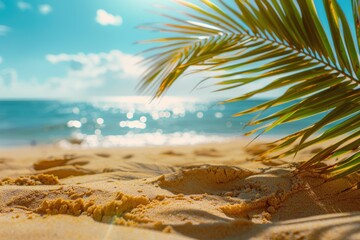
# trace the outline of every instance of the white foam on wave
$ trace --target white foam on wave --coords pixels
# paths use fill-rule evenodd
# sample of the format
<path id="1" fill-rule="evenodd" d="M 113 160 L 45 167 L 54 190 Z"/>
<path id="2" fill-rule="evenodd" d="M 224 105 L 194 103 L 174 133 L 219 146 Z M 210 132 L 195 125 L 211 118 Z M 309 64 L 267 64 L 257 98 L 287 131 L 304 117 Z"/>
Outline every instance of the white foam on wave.
<path id="1" fill-rule="evenodd" d="M 180 132 L 168 134 L 164 134 L 158 132 L 154 133 L 134 134 L 130 133 L 125 135 L 112 135 L 108 136 L 96 135 L 80 135 L 76 136 L 71 140 L 63 140 L 59 142 L 59 146 L 66 148 L 80 147 L 83 148 L 101 148 L 124 147 L 158 146 L 175 145 L 193 145 L 205 143 L 218 142 L 222 142 L 230 139 L 235 137 L 214 135 L 200 134 L 193 132 Z"/>

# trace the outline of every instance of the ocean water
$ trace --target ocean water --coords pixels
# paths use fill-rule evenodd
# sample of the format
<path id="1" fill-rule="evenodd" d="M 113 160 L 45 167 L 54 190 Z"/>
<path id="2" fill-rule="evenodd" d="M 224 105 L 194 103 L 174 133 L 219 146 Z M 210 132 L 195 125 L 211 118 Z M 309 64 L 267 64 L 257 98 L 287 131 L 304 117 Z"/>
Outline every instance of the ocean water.
<path id="1" fill-rule="evenodd" d="M 100 147 L 162 145 L 171 145 L 194 144 L 225 140 L 229 138 L 236 138 L 240 137 L 252 128 L 244 128 L 247 122 L 253 118 L 255 114 L 235 118 L 231 116 L 240 111 L 259 104 L 265 100 L 252 100 L 222 105 L 215 101 L 210 101 L 172 97 L 165 97 L 160 101 L 156 100 L 151 103 L 147 97 L 121 97 L 119 98 L 107 98 L 88 101 L 42 101 L 36 100 L 0 101 L 0 147 L 37 145 L 38 144 L 59 144 L 63 146 Z M 279 136 L 291 133 L 311 123 L 314 119 L 310 118 L 294 123 L 290 123 L 274 129 L 267 135 Z M 274 111 L 263 114 L 270 114 Z"/>

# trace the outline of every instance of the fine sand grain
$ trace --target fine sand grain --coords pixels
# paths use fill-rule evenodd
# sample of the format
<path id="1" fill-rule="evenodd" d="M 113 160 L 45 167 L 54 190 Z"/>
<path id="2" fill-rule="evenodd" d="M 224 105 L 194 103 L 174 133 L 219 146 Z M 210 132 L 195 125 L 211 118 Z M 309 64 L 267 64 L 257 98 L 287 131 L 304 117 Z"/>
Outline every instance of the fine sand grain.
<path id="1" fill-rule="evenodd" d="M 305 160 L 322 146 L 298 154 L 296 159 L 289 158 L 266 160 L 261 156 L 269 147 L 262 143 L 255 143 L 246 147 L 248 140 L 236 141 L 203 145 L 105 149 L 62 149 L 55 146 L 46 146 L 0 150 L 0 239 L 178 239 L 360 239 L 360 177 L 356 175 L 346 178 L 328 182 L 314 174 L 308 173 L 299 174 L 294 170 L 297 163 Z"/>

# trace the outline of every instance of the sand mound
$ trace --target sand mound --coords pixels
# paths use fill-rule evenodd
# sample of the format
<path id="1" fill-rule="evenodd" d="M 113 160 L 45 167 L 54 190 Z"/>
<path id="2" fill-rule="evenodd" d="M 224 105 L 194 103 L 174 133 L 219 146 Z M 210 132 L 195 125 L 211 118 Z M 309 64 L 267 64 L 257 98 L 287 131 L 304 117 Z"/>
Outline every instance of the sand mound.
<path id="1" fill-rule="evenodd" d="M 217 190 L 221 191 L 221 189 L 224 190 L 235 187 L 234 184 L 236 180 L 242 179 L 253 174 L 253 172 L 249 170 L 234 167 L 220 166 L 216 166 L 204 165 L 206 166 L 191 167 L 181 168 L 178 172 L 171 174 L 166 175 L 162 175 L 158 180 L 160 187 L 168 189 L 175 193 L 206 193 L 213 192 Z"/>

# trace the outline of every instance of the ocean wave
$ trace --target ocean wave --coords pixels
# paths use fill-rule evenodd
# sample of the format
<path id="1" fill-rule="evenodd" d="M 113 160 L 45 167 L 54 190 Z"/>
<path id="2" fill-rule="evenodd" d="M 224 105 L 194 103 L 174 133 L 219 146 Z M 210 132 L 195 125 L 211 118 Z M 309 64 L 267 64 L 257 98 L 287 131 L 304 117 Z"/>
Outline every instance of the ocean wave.
<path id="1" fill-rule="evenodd" d="M 231 117 L 236 113 L 263 103 L 259 100 L 249 100 L 221 105 L 217 101 L 201 100 L 193 98 L 171 97 L 165 97 L 160 101 L 156 100 L 151 102 L 149 97 L 121 97 L 119 98 L 102 98 L 79 102 L 71 101 L 0 101 L 0 146 L 19 145 L 51 144 L 59 142 L 63 145 L 74 145 L 86 147 L 142 146 L 151 145 L 179 145 L 204 143 L 214 141 L 221 141 L 225 138 L 232 137 L 241 137 L 244 133 L 254 128 L 245 124 L 251 120 L 258 114 L 252 114 L 235 118 Z M 305 119 L 298 122 L 285 124 L 271 132 L 272 135 L 284 135 L 292 133 L 312 123 Z M 264 117 L 274 112 L 270 111 L 261 116 Z"/>

